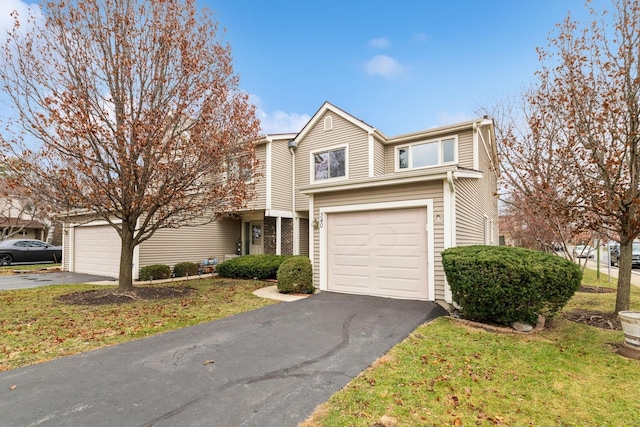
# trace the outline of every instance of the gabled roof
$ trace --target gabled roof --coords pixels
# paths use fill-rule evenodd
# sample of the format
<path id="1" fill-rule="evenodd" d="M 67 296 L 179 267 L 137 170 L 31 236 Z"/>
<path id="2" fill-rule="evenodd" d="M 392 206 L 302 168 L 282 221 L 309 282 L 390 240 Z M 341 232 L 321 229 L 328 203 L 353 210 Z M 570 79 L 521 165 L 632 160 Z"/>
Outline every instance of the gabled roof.
<path id="1" fill-rule="evenodd" d="M 294 139 L 298 142 L 303 139 L 308 133 L 319 122 L 326 112 L 330 111 L 369 133 L 379 132 L 373 127 L 361 120 L 344 111 L 330 103 L 325 101 L 318 111 L 314 114 L 310 120 L 297 135 Z"/>
<path id="2" fill-rule="evenodd" d="M 265 134 L 260 136 L 258 140 L 255 141 L 256 144 L 262 144 L 268 142 L 278 141 L 283 140 L 292 140 L 296 137 L 297 133 L 275 133 L 273 134 Z"/>

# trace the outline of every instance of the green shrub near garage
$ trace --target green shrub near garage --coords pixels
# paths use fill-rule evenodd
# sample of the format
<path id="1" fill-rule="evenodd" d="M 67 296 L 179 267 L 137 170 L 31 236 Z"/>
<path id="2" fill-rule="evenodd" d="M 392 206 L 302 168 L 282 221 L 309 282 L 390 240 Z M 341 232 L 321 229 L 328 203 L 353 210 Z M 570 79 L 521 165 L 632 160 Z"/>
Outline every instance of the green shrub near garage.
<path id="1" fill-rule="evenodd" d="M 220 277 L 243 279 L 256 279 L 260 280 L 271 279 L 276 279 L 278 269 L 283 262 L 291 256 L 279 255 L 263 254 L 261 255 L 247 255 L 234 258 L 225 261 L 221 263 L 216 267 L 216 271 Z"/>
<path id="2" fill-rule="evenodd" d="M 312 268 L 310 259 L 306 256 L 292 256 L 283 262 L 280 266 L 277 272 L 277 286 L 280 293 L 292 293 L 290 292 L 310 294 L 314 292 Z"/>
<path id="3" fill-rule="evenodd" d="M 196 263 L 190 262 L 182 262 L 174 265 L 173 271 L 175 277 L 179 277 L 192 276 L 197 275 L 198 271 L 198 267 Z"/>
<path id="4" fill-rule="evenodd" d="M 508 325 L 518 321 L 523 321 L 535 325 L 538 315 L 552 317 L 560 311 L 580 287 L 582 273 L 578 265 L 560 256 L 522 248 L 477 245 L 451 248 L 442 252 L 442 261 L 447 279 L 452 292 L 453 300 L 461 307 L 461 311 L 465 318 Z"/>
<path id="5" fill-rule="evenodd" d="M 140 270 L 139 278 L 143 281 L 152 280 L 166 279 L 171 277 L 171 269 L 168 265 L 160 264 L 156 264 L 143 267 Z"/>

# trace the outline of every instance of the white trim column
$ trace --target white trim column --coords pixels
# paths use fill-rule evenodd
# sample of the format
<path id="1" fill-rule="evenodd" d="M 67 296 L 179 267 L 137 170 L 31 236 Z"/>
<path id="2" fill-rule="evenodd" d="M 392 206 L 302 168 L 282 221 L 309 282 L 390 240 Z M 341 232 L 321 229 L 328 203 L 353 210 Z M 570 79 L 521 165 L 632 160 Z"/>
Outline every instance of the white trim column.
<path id="1" fill-rule="evenodd" d="M 275 229 L 276 239 L 276 255 L 281 255 L 282 253 L 282 234 L 281 236 L 282 230 L 282 217 L 277 215 L 276 220 L 276 225 Z"/>

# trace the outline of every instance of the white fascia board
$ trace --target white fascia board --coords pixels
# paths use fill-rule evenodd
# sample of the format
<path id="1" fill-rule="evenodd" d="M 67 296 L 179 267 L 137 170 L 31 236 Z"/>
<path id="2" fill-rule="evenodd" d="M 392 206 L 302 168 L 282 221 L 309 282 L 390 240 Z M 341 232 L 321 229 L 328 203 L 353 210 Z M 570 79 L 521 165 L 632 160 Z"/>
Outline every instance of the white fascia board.
<path id="1" fill-rule="evenodd" d="M 272 142 L 268 141 L 266 147 L 266 171 L 265 175 L 266 183 L 265 181 L 266 187 L 266 200 L 265 202 L 267 211 L 271 208 L 272 188 Z"/>
<path id="2" fill-rule="evenodd" d="M 459 178 L 466 178 L 479 179 L 483 178 L 484 174 L 483 172 L 477 171 L 458 170 L 453 173 L 453 174 L 456 179 Z"/>
<path id="3" fill-rule="evenodd" d="M 288 218 L 292 218 L 294 217 L 293 212 L 289 211 L 275 210 L 267 210 L 263 213 L 265 217 L 273 217 Z"/>
<path id="4" fill-rule="evenodd" d="M 300 187 L 299 190 L 302 194 L 311 194 L 360 189 L 415 183 L 440 180 L 446 179 L 447 175 L 445 170 L 438 173 L 427 175 L 417 175 L 407 176 L 393 175 L 377 176 L 372 178 L 368 178 L 360 180 L 353 180 L 349 183 L 344 181 L 328 185 L 321 186 L 317 184 L 313 185 Z"/>
<path id="5" fill-rule="evenodd" d="M 424 130 L 416 132 L 404 134 L 389 138 L 384 142 L 387 144 L 397 144 L 426 138 L 430 138 L 445 134 L 458 132 L 473 128 L 474 124 L 478 122 L 478 120 L 471 121 Z"/>

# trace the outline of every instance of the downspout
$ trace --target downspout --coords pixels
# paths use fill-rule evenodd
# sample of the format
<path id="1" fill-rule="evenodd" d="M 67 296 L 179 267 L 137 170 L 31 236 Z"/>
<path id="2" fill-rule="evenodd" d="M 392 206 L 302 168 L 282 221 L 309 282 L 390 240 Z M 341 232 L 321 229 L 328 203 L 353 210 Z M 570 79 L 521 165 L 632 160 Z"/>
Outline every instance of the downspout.
<path id="1" fill-rule="evenodd" d="M 457 217 L 456 212 L 456 189 L 454 180 L 455 178 L 453 171 L 447 171 L 446 181 L 449 191 L 448 195 L 445 190 L 445 222 L 444 226 L 445 230 L 445 249 L 456 246 L 457 242 L 456 233 L 457 235 L 456 226 Z M 452 304 L 453 302 L 453 298 L 451 289 L 445 277 L 445 302 Z"/>

